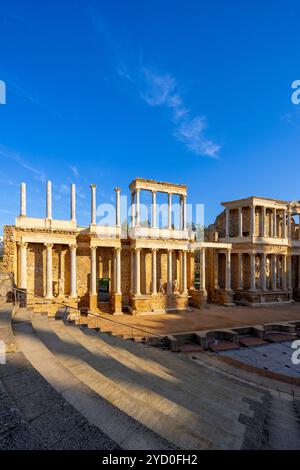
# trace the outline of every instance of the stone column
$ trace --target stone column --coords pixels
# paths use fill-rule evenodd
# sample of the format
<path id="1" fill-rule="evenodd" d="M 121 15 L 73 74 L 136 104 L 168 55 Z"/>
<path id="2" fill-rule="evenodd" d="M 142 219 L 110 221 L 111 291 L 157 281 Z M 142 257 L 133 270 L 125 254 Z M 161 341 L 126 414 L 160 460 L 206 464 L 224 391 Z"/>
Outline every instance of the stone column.
<path id="1" fill-rule="evenodd" d="M 119 247 L 118 246 L 115 250 L 115 269 L 116 277 L 115 294 L 121 294 L 121 248 Z"/>
<path id="2" fill-rule="evenodd" d="M 276 238 L 277 236 L 277 211 L 275 208 L 273 211 L 273 237 Z"/>
<path id="3" fill-rule="evenodd" d="M 261 289 L 262 291 L 266 291 L 267 290 L 266 281 L 266 267 L 267 255 L 264 253 L 262 253 L 261 258 Z"/>
<path id="4" fill-rule="evenodd" d="M 94 225 L 96 224 L 96 186 L 95 184 L 91 184 L 90 186 L 91 190 L 91 224 Z"/>
<path id="5" fill-rule="evenodd" d="M 276 254 L 272 254 L 272 259 L 271 257 L 272 263 L 272 290 L 275 291 L 277 290 L 277 256 Z"/>
<path id="6" fill-rule="evenodd" d="M 140 225 L 140 188 L 136 188 L 136 219 L 135 224 L 138 228 Z"/>
<path id="7" fill-rule="evenodd" d="M 214 287 L 215 289 L 219 289 L 219 254 L 216 250 L 214 253 Z"/>
<path id="8" fill-rule="evenodd" d="M 90 285 L 90 294 L 93 295 L 97 295 L 96 276 L 97 278 L 96 269 L 96 255 L 97 247 L 93 246 L 91 248 L 91 262 Z"/>
<path id="9" fill-rule="evenodd" d="M 288 290 L 292 290 L 292 262 L 291 255 L 288 255 L 287 260 L 287 272 L 288 286 Z"/>
<path id="10" fill-rule="evenodd" d="M 287 261 L 285 253 L 284 255 L 282 255 L 282 288 L 283 290 L 287 290 Z"/>
<path id="11" fill-rule="evenodd" d="M 120 227 L 121 223 L 120 221 L 121 217 L 120 212 L 120 189 L 118 186 L 116 189 L 115 187 L 116 197 L 116 226 L 119 227 Z"/>
<path id="12" fill-rule="evenodd" d="M 205 248 L 202 248 L 201 252 L 200 253 L 200 290 L 204 292 L 206 292 L 206 271 L 205 252 Z"/>
<path id="13" fill-rule="evenodd" d="M 186 196 L 184 196 L 186 195 L 182 196 L 183 206 L 182 205 L 183 221 L 183 230 L 186 230 L 187 226 L 187 219 L 186 202 Z"/>
<path id="14" fill-rule="evenodd" d="M 292 236 L 291 229 L 291 211 L 289 207 L 288 210 L 288 237 L 290 240 Z"/>
<path id="15" fill-rule="evenodd" d="M 134 251 L 135 250 L 131 249 L 131 291 L 134 292 L 135 284 L 135 266 Z"/>
<path id="16" fill-rule="evenodd" d="M 76 220 L 76 193 L 75 184 L 71 184 L 71 220 L 74 221 Z"/>
<path id="17" fill-rule="evenodd" d="M 255 206 L 252 206 L 251 209 L 251 236 L 255 236 Z"/>
<path id="18" fill-rule="evenodd" d="M 238 253 L 238 290 L 243 290 L 243 253 Z"/>
<path id="19" fill-rule="evenodd" d="M 243 214 L 242 207 L 239 207 L 238 210 L 238 215 L 239 223 L 238 228 L 239 226 L 239 231 L 238 236 L 241 237 L 243 236 Z"/>
<path id="20" fill-rule="evenodd" d="M 152 228 L 156 228 L 157 227 L 156 216 L 156 191 L 152 191 Z"/>
<path id="21" fill-rule="evenodd" d="M 251 275 L 250 283 L 251 285 L 250 289 L 251 291 L 255 291 L 256 290 L 255 275 L 255 267 L 256 255 L 252 253 L 250 255 L 251 272 L 250 277 Z"/>
<path id="22" fill-rule="evenodd" d="M 49 243 L 45 243 L 46 251 L 46 298 L 49 299 L 53 298 L 53 287 L 52 268 L 52 252 L 53 244 Z"/>
<path id="23" fill-rule="evenodd" d="M 262 237 L 266 237 L 266 207 L 264 206 L 262 206 L 261 211 L 262 209 L 261 218 L 261 235 Z"/>
<path id="24" fill-rule="evenodd" d="M 77 277 L 76 256 L 76 250 L 77 246 L 76 244 L 72 244 L 71 246 L 70 244 L 70 268 L 71 272 L 70 281 L 70 297 L 75 298 L 77 297 Z"/>
<path id="25" fill-rule="evenodd" d="M 21 289 L 27 290 L 27 247 L 28 243 L 20 242 L 19 245 L 20 265 L 19 287 Z"/>
<path id="26" fill-rule="evenodd" d="M 182 292 L 183 294 L 187 294 L 187 252 L 188 251 L 184 250 L 182 252 Z"/>
<path id="27" fill-rule="evenodd" d="M 46 190 L 46 218 L 48 219 L 52 219 L 52 185 L 50 181 L 47 181 Z"/>
<path id="28" fill-rule="evenodd" d="M 283 212 L 282 227 L 282 238 L 286 239 L 286 209 L 284 209 Z"/>
<path id="29" fill-rule="evenodd" d="M 134 201 L 135 199 L 135 194 L 133 191 L 131 194 L 131 227 L 134 228 L 135 226 L 135 205 Z"/>
<path id="30" fill-rule="evenodd" d="M 225 290 L 230 291 L 231 289 L 231 250 L 229 249 L 227 250 L 226 251 L 226 267 L 225 286 Z"/>
<path id="31" fill-rule="evenodd" d="M 26 216 L 26 183 L 21 183 L 20 190 L 20 216 Z"/>
<path id="32" fill-rule="evenodd" d="M 152 249 L 152 295 L 156 295 L 157 293 L 157 249 L 153 248 L 155 249 Z"/>
<path id="33" fill-rule="evenodd" d="M 172 227 L 172 194 L 170 193 L 168 193 L 168 228 L 171 229 Z"/>
<path id="34" fill-rule="evenodd" d="M 229 210 L 227 207 L 225 210 L 225 220 L 226 234 L 226 238 L 230 237 L 229 236 L 229 214 L 230 216 L 229 211 Z"/>
<path id="35" fill-rule="evenodd" d="M 167 257 L 168 261 L 167 266 L 167 294 L 170 295 L 172 294 L 173 290 L 172 282 L 173 278 L 172 267 L 172 263 L 173 251 L 170 249 L 168 249 L 167 252 Z"/>
<path id="36" fill-rule="evenodd" d="M 139 295 L 141 294 L 140 287 L 140 253 L 141 249 L 140 248 L 136 248 L 135 251 L 135 295 Z"/>

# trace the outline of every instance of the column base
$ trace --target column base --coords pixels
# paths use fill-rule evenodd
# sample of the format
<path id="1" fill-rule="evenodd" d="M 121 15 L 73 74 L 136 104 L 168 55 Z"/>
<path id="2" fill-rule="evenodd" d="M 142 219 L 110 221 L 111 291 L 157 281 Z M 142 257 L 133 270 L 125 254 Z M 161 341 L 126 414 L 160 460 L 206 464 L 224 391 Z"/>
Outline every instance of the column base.
<path id="1" fill-rule="evenodd" d="M 89 307 L 90 311 L 97 311 L 98 303 L 98 295 L 96 294 L 90 294 L 89 297 Z"/>
<path id="2" fill-rule="evenodd" d="M 111 300 L 111 304 L 113 312 L 113 314 L 117 315 L 123 313 L 122 308 L 122 294 L 113 293 Z"/>

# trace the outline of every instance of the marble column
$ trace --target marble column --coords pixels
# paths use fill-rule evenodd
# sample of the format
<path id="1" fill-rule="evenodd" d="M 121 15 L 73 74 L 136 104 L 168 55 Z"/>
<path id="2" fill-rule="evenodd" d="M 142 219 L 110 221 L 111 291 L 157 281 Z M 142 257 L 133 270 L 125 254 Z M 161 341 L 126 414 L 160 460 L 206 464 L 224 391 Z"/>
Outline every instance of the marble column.
<path id="1" fill-rule="evenodd" d="M 272 290 L 275 291 L 277 290 L 277 256 L 276 254 L 272 254 L 272 259 L 271 257 L 272 265 Z"/>
<path id="2" fill-rule="evenodd" d="M 140 253 L 141 249 L 140 248 L 136 248 L 135 251 L 135 295 L 139 295 L 141 294 L 140 287 Z"/>
<path id="3" fill-rule="evenodd" d="M 214 253 L 214 287 L 215 289 L 219 289 L 219 254 L 216 250 Z"/>
<path id="4" fill-rule="evenodd" d="M 226 238 L 230 237 L 229 236 L 229 234 L 230 220 L 229 222 L 230 213 L 228 208 L 226 208 L 225 211 L 225 224 L 226 234 Z"/>
<path id="5" fill-rule="evenodd" d="M 115 267 L 116 279 L 115 290 L 115 294 L 121 294 L 121 248 L 119 247 L 118 246 L 115 250 Z"/>
<path id="6" fill-rule="evenodd" d="M 120 210 L 120 189 L 118 186 L 116 189 L 115 187 L 116 197 L 116 226 L 119 227 L 120 227 L 121 223 L 120 221 L 121 217 Z"/>
<path id="7" fill-rule="evenodd" d="M 138 228 L 140 225 L 140 188 L 136 188 L 136 215 L 135 224 Z"/>
<path id="8" fill-rule="evenodd" d="M 71 246 L 70 244 L 70 269 L 71 273 L 70 280 L 70 297 L 75 298 L 77 297 L 77 277 L 76 256 L 76 252 L 77 246 L 76 244 L 72 244 Z"/>
<path id="9" fill-rule="evenodd" d="M 267 290 L 266 281 L 266 269 L 267 255 L 264 253 L 262 253 L 261 258 L 261 289 L 262 291 L 266 291 Z"/>
<path id="10" fill-rule="evenodd" d="M 134 249 L 131 249 L 131 292 L 134 292 L 135 286 L 135 256 Z"/>
<path id="11" fill-rule="evenodd" d="M 97 295 L 97 291 L 96 280 L 97 276 L 96 259 L 97 247 L 93 246 L 91 246 L 91 262 L 90 285 L 90 294 L 93 295 Z"/>
<path id="12" fill-rule="evenodd" d="M 135 194 L 133 191 L 131 194 L 131 227 L 134 228 L 135 226 Z"/>
<path id="13" fill-rule="evenodd" d="M 238 253 L 238 290 L 243 290 L 243 253 Z"/>
<path id="14" fill-rule="evenodd" d="M 172 278 L 173 280 L 172 265 L 173 251 L 170 249 L 168 249 L 167 254 L 167 293 L 168 295 L 172 294 L 173 291 Z"/>
<path id="15" fill-rule="evenodd" d="M 53 244 L 49 243 L 45 243 L 46 251 L 46 298 L 49 299 L 53 298 L 53 286 L 52 267 L 52 252 Z"/>
<path id="16" fill-rule="evenodd" d="M 287 270 L 288 290 L 292 290 L 292 259 L 290 255 L 288 255 L 287 260 Z"/>
<path id="17" fill-rule="evenodd" d="M 283 290 L 287 290 L 287 261 L 285 253 L 283 256 L 282 254 L 282 273 L 281 271 L 282 277 L 282 288 Z"/>
<path id="18" fill-rule="evenodd" d="M 29 244 L 20 241 L 19 246 L 20 266 L 19 287 L 21 289 L 27 289 L 27 245 Z"/>
<path id="19" fill-rule="evenodd" d="M 171 229 L 172 227 L 172 194 L 170 193 L 168 193 L 168 229 Z"/>
<path id="20" fill-rule="evenodd" d="M 46 218 L 48 219 L 52 219 L 52 185 L 50 181 L 47 181 L 46 188 Z"/>
<path id="21" fill-rule="evenodd" d="M 200 253 L 200 290 L 204 292 L 206 292 L 206 267 L 205 252 L 205 248 L 202 248 L 201 252 Z"/>
<path id="22" fill-rule="evenodd" d="M 182 252 L 182 292 L 183 294 L 187 294 L 187 252 L 188 251 L 184 250 Z"/>
<path id="23" fill-rule="evenodd" d="M 250 279 L 250 285 L 251 285 L 250 289 L 251 291 L 255 291 L 256 289 L 255 274 L 256 268 L 255 264 L 256 260 L 256 256 L 253 252 L 252 254 L 251 252 L 250 257 L 251 270 L 250 274 L 251 278 Z"/>
<path id="24" fill-rule="evenodd" d="M 282 238 L 286 239 L 286 209 L 283 210 L 282 227 Z"/>
<path id="25" fill-rule="evenodd" d="M 75 184 L 71 184 L 71 220 L 74 221 L 76 220 L 76 191 Z"/>
<path id="26" fill-rule="evenodd" d="M 266 207 L 264 206 L 262 206 L 261 211 L 262 209 L 261 218 L 261 235 L 262 237 L 266 237 Z"/>
<path id="27" fill-rule="evenodd" d="M 230 291 L 231 289 L 231 250 L 229 249 L 227 250 L 226 251 L 226 265 L 225 286 L 225 290 Z"/>
<path id="28" fill-rule="evenodd" d="M 238 227 L 239 231 L 238 232 L 238 236 L 241 237 L 243 236 L 243 212 L 242 207 L 239 207 L 238 210 Z"/>
<path id="29" fill-rule="evenodd" d="M 157 293 L 157 249 L 153 248 L 155 249 L 152 249 L 152 295 L 156 295 Z"/>
<path id="30" fill-rule="evenodd" d="M 20 216 L 26 216 L 26 183 L 21 183 L 20 190 Z"/>
<path id="31" fill-rule="evenodd" d="M 255 206 L 251 206 L 251 236 L 255 236 L 256 232 L 255 227 Z"/>
<path id="32" fill-rule="evenodd" d="M 182 205 L 183 221 L 183 230 L 186 230 L 187 226 L 187 217 L 186 200 L 186 196 L 184 196 L 186 195 L 182 196 L 183 206 Z"/>
<path id="33" fill-rule="evenodd" d="M 292 236 L 291 229 L 291 211 L 289 207 L 288 212 L 288 237 L 290 240 Z"/>
<path id="34" fill-rule="evenodd" d="M 273 211 L 273 237 L 276 238 L 277 236 L 277 211 L 275 208 Z"/>
<path id="35" fill-rule="evenodd" d="M 91 224 L 94 225 L 96 224 L 96 186 L 95 184 L 91 184 L 90 186 L 91 190 Z"/>
<path id="36" fill-rule="evenodd" d="M 156 228 L 157 227 L 156 216 L 156 191 L 152 191 L 152 228 Z"/>

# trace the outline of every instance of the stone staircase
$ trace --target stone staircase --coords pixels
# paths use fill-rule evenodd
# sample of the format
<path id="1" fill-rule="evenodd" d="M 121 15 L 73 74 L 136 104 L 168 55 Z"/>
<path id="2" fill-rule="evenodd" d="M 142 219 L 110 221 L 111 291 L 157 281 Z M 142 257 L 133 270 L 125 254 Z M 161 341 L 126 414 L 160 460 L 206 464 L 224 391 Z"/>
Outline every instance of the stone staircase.
<path id="1" fill-rule="evenodd" d="M 165 351 L 142 344 L 130 341 L 61 319 L 48 318 L 47 314 L 32 314 L 29 310 L 21 309 L 14 318 L 13 328 L 19 348 L 33 367 L 53 388 L 65 400 L 92 426 L 96 428 L 114 445 L 124 449 L 247 449 L 280 448 L 280 433 L 287 432 L 282 448 L 300 449 L 299 402 L 290 398 L 286 400 L 273 396 L 268 390 L 227 375 L 205 363 L 196 363 L 183 355 Z"/>

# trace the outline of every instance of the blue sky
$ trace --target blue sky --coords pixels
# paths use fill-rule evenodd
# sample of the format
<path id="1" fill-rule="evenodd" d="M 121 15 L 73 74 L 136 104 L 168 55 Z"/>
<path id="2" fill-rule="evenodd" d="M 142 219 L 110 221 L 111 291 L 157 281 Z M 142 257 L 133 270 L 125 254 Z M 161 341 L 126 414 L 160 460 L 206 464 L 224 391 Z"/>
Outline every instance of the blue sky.
<path id="1" fill-rule="evenodd" d="M 90 207 L 89 183 L 97 183 L 97 203 L 114 201 L 114 186 L 120 186 L 123 194 L 128 192 L 128 183 L 136 176 L 187 184 L 189 188 L 189 203 L 205 203 L 205 222 L 210 223 L 221 210 L 219 202 L 254 195 L 286 199 L 299 199 L 300 177 L 300 107 L 291 103 L 291 83 L 300 78 L 300 54 L 299 1 L 199 1 L 154 0 L 148 1 L 30 1 L 0 0 L 0 79 L 5 81 L 7 89 L 6 105 L 0 105 L 0 225 L 13 223 L 14 217 L 19 211 L 19 183 L 24 180 L 28 185 L 27 215 L 40 216 L 45 215 L 45 179 L 53 181 L 53 215 L 58 218 L 69 218 L 69 183 L 77 184 L 78 221 L 83 225 L 88 223 Z"/>

